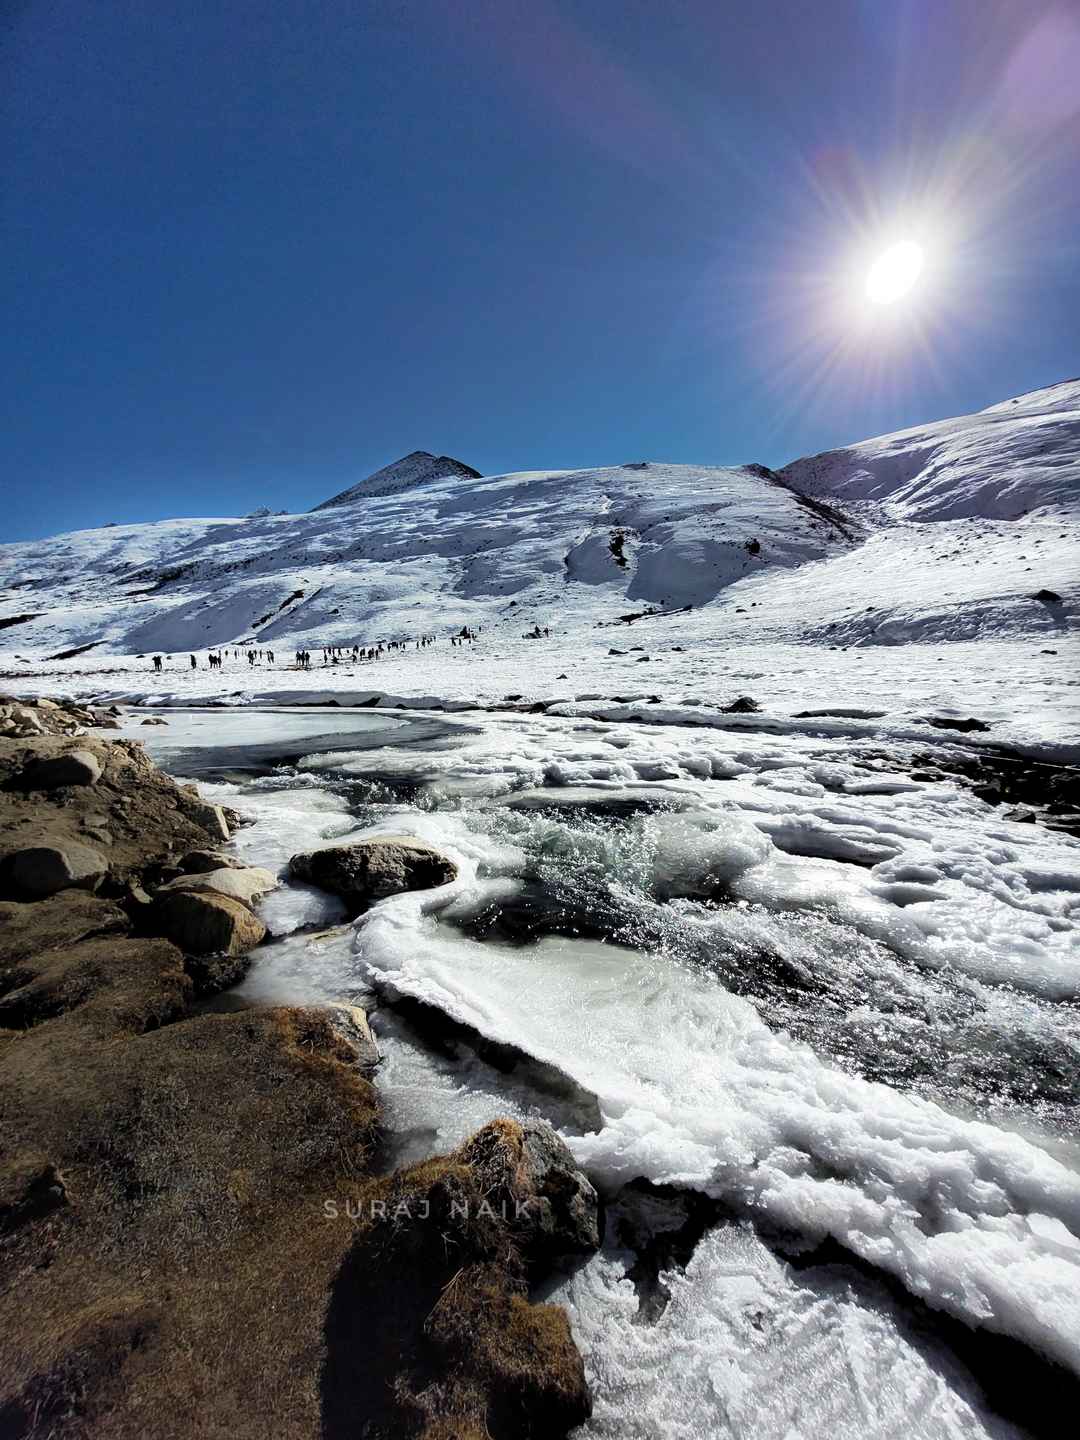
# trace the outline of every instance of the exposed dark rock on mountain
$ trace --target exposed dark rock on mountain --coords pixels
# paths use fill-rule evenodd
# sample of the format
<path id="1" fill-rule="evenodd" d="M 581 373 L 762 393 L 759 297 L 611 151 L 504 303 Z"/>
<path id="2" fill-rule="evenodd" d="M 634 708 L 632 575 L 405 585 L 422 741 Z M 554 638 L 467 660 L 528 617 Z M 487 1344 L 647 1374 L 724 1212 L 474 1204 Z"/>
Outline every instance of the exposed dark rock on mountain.
<path id="1" fill-rule="evenodd" d="M 431 480 L 457 475 L 468 478 L 480 478 L 480 472 L 449 456 L 436 456 L 420 450 L 412 452 L 313 508 L 317 511 L 349 504 L 368 497 L 393 494 Z"/>

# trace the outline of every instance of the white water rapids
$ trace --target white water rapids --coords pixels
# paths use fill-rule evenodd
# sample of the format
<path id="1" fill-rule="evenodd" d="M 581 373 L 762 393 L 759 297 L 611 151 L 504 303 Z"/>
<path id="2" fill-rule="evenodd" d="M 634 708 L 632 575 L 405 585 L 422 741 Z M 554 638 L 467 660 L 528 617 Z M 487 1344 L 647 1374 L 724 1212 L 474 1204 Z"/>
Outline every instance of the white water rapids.
<path id="1" fill-rule="evenodd" d="M 546 1113 L 610 1203 L 605 1249 L 553 1292 L 568 1307 L 596 1395 L 595 1435 L 795 1440 L 827 1425 L 838 1436 L 1003 1437 L 1030 1433 L 998 1414 L 925 1316 L 933 1312 L 1016 1341 L 1053 1365 L 1080 1376 L 1080 1166 L 1074 1137 L 1080 1086 L 1077 842 L 1064 835 L 1005 821 L 955 784 L 908 779 L 902 746 L 888 758 L 839 739 L 679 733 L 674 728 L 545 721 L 503 721 L 418 744 L 313 753 L 287 773 L 202 787 L 255 818 L 234 842 L 246 859 L 281 869 L 296 850 L 378 832 L 422 835 L 457 860 L 459 879 L 437 891 L 393 896 L 344 929 L 337 903 L 309 888 L 287 885 L 261 906 L 276 940 L 261 949 L 239 995 L 252 1002 L 320 1000 L 374 991 L 373 1025 L 386 1056 L 378 1079 L 400 1159 L 444 1149 L 496 1114 Z M 661 1306 L 649 1309 L 639 1278 L 643 1242 L 683 1223 L 680 1195 L 716 1208 L 683 1257 L 657 1263 Z M 419 1037 L 401 1000 L 418 1001 L 457 1026 L 436 1046 Z M 205 744 L 173 712 L 167 744 Z M 521 1063 L 492 1065 L 484 1041 L 511 1048 Z M 826 1263 L 798 1259 L 827 1240 L 842 1254 Z M 305 733 L 326 735 L 325 713 Z"/>

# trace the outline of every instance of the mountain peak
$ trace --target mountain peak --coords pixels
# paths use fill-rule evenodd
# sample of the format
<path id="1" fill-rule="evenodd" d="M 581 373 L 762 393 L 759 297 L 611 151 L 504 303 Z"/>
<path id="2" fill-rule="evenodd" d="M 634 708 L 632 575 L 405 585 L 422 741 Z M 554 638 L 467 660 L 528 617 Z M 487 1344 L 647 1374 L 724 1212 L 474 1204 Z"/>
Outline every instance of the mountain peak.
<path id="1" fill-rule="evenodd" d="M 314 507 L 316 511 L 350 504 L 367 497 L 392 494 L 432 480 L 453 476 L 468 478 L 480 478 L 480 472 L 451 457 L 434 455 L 427 451 L 415 450 L 377 471 L 340 493 Z"/>

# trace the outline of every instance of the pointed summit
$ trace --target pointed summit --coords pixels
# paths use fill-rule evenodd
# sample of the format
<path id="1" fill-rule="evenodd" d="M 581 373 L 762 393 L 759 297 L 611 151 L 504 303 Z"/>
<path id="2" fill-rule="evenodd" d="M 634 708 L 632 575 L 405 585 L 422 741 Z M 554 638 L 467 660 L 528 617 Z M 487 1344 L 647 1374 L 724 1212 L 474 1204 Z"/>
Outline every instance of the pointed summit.
<path id="1" fill-rule="evenodd" d="M 342 492 L 314 507 L 315 511 L 350 504 L 367 497 L 393 494 L 429 481 L 455 475 L 467 478 L 480 478 L 480 472 L 451 457 L 434 455 L 428 452 L 417 450 L 386 466 Z"/>

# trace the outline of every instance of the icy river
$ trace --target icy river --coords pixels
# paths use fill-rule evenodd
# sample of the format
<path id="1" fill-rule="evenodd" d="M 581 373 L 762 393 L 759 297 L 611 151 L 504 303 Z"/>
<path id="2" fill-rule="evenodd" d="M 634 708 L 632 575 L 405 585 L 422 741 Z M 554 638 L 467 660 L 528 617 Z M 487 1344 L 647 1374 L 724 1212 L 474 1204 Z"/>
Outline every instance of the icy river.
<path id="1" fill-rule="evenodd" d="M 458 862 L 459 879 L 440 890 L 393 896 L 347 926 L 334 899 L 286 882 L 259 907 L 271 933 L 230 1004 L 357 999 L 368 1007 L 380 1048 L 388 1166 L 448 1149 L 495 1115 L 543 1114 L 555 1124 L 608 1202 L 604 1249 L 547 1292 L 567 1307 L 594 1388 L 595 1412 L 583 1435 L 801 1440 L 828 1426 L 832 1437 L 1004 1437 L 1074 1433 L 1080 1371 L 1080 949 L 1080 843 L 1062 832 L 1010 819 L 974 795 L 949 766 L 957 745 L 555 717 L 487 715 L 480 722 L 324 708 L 269 711 L 162 711 L 168 726 L 142 729 L 143 711 L 124 724 L 163 765 L 253 820 L 233 841 L 241 857 L 283 872 L 291 853 L 350 837 L 406 833 L 430 840 Z"/>

